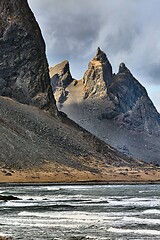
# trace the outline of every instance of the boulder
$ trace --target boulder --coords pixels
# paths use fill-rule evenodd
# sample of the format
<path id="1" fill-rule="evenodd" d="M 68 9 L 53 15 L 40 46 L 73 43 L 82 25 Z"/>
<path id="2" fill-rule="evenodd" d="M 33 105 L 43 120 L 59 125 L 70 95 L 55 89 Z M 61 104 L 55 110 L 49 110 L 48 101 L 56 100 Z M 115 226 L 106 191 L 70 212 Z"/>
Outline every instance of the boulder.
<path id="1" fill-rule="evenodd" d="M 20 198 L 10 195 L 6 196 L 0 195 L 0 201 L 7 201 L 18 200 L 22 200 Z"/>

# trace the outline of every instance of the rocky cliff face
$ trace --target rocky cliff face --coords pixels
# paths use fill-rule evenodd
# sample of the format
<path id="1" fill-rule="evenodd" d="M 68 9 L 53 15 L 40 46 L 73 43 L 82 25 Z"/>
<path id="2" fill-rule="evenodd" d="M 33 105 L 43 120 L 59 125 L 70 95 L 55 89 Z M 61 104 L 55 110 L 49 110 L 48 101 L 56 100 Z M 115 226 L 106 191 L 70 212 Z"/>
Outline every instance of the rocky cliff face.
<path id="1" fill-rule="evenodd" d="M 0 44 L 1 48 L 0 61 L 0 95 L 9 97 L 15 99 L 20 102 L 37 106 L 43 109 L 48 109 L 52 108 L 55 113 L 56 109 L 51 87 L 50 82 L 48 71 L 48 65 L 45 54 L 45 45 L 38 25 L 28 5 L 27 0 L 0 0 Z"/>
<path id="2" fill-rule="evenodd" d="M 97 111 L 97 118 L 101 120 L 106 119 L 112 120 L 119 125 L 124 127 L 129 130 L 132 130 L 138 132 L 145 132 L 156 135 L 160 135 L 160 115 L 157 111 L 149 97 L 146 90 L 134 77 L 130 71 L 125 65 L 124 63 L 121 63 L 119 67 L 119 71 L 116 75 L 112 73 L 112 67 L 105 53 L 98 48 L 95 56 L 90 62 L 82 80 L 77 82 L 74 85 L 75 86 L 73 89 L 73 83 L 68 85 L 68 83 L 73 81 L 70 76 L 69 68 L 67 68 L 67 75 L 66 72 L 66 68 L 64 64 L 60 64 L 54 68 L 54 74 L 56 69 L 62 73 L 58 78 L 60 80 L 58 84 L 56 82 L 56 73 L 52 79 L 52 85 L 55 92 L 56 88 L 56 100 L 61 102 L 62 105 L 66 100 L 69 93 L 74 94 L 75 91 L 77 95 L 76 87 L 77 89 L 81 86 L 80 90 L 83 96 L 82 103 L 86 105 L 88 103 L 92 101 L 92 105 L 94 105 L 94 108 L 101 109 L 101 111 Z M 75 96 L 72 100 L 71 104 L 73 104 L 79 96 Z M 66 84 L 62 84 L 65 79 L 67 79 L 67 84 Z M 103 102 L 100 107 L 100 103 L 103 99 Z"/>
<path id="3" fill-rule="evenodd" d="M 119 72 L 116 74 L 112 74 L 112 69 L 111 65 L 108 60 L 105 53 L 98 48 L 96 55 L 90 63 L 88 69 L 85 74 L 83 79 L 84 89 L 85 98 L 95 97 L 97 96 L 101 97 L 105 97 L 106 109 L 100 114 L 99 119 L 112 119 L 119 124 L 130 130 L 139 131 L 144 131 L 150 134 L 160 134 L 160 115 L 157 111 L 149 97 L 145 89 L 134 77 L 124 63 L 121 63 L 119 67 Z"/>
<path id="4" fill-rule="evenodd" d="M 157 111 L 149 97 L 144 87 L 138 82 L 127 68 L 124 63 L 120 63 L 119 72 L 113 76 L 111 84 L 108 89 L 108 93 L 110 100 L 114 103 L 115 107 L 115 121 L 124 126 L 128 129 L 138 131 L 145 131 L 151 134 L 155 134 L 160 135 L 160 115 Z M 106 116 L 107 118 L 107 113 Z"/>
<path id="5" fill-rule="evenodd" d="M 159 141 L 160 129 L 160 116 L 149 97 L 145 89 L 134 77 L 128 68 L 122 63 L 120 64 L 118 74 L 112 74 L 112 68 L 107 58 L 105 53 L 98 48 L 96 55 L 90 63 L 88 69 L 85 74 L 83 79 L 79 81 L 73 81 L 65 90 L 67 93 L 67 97 L 61 105 L 61 110 L 67 114 L 72 119 L 83 127 L 114 147 L 128 155 L 150 162 L 154 160 L 160 163 L 160 145 Z M 55 99 L 60 99 L 58 93 Z M 57 86 L 56 90 L 57 94 L 59 89 Z"/>
<path id="6" fill-rule="evenodd" d="M 66 88 L 73 80 L 72 75 L 71 77 L 69 62 L 66 60 L 62 62 L 61 63 L 56 65 L 56 66 L 50 68 L 50 73 L 52 88 L 54 89 L 56 85 L 57 88 L 57 85 L 60 87 Z"/>
<path id="7" fill-rule="evenodd" d="M 84 99 L 94 95 L 95 96 L 102 96 L 106 94 L 107 88 L 109 85 L 110 87 L 112 76 L 112 67 L 105 53 L 99 48 L 98 47 L 96 54 L 96 55 L 90 62 L 88 66 L 88 69 L 85 74 L 82 81 L 83 81 L 84 87 Z"/>
<path id="8" fill-rule="evenodd" d="M 73 80 L 72 76 L 70 72 L 70 69 L 69 62 L 65 60 L 65 61 L 62 62 L 53 67 L 51 67 L 49 72 L 50 72 L 51 83 L 55 99 L 56 99 L 57 105 L 60 108 L 63 103 L 64 103 L 67 98 L 68 93 L 66 90 L 67 87 L 72 83 L 74 79 Z"/>

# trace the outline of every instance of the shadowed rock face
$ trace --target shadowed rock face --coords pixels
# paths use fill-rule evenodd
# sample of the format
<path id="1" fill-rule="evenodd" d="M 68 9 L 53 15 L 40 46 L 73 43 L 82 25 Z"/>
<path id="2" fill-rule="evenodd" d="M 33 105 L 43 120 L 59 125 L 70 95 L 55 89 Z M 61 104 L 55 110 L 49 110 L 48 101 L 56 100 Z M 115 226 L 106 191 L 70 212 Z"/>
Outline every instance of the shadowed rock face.
<path id="1" fill-rule="evenodd" d="M 147 93 L 145 88 L 136 80 L 124 63 L 120 63 L 119 72 L 113 76 L 111 84 L 108 89 L 108 95 L 110 96 L 110 100 L 114 103 L 115 107 L 116 117 L 114 120 L 126 127 L 127 129 L 132 130 L 139 131 L 143 131 L 147 132 L 151 134 L 160 134 L 160 115 L 157 111 L 149 97 Z"/>
<path id="2" fill-rule="evenodd" d="M 70 72 L 70 69 L 69 62 L 65 60 L 65 61 L 62 62 L 53 67 L 50 68 L 50 72 L 51 84 L 53 91 L 55 99 L 56 99 L 57 105 L 60 109 L 60 106 L 64 103 L 67 98 L 68 93 L 66 90 L 67 87 L 72 83 L 74 79 L 73 80 L 72 76 Z"/>
<path id="3" fill-rule="evenodd" d="M 51 84 L 53 89 L 55 89 L 55 85 L 57 88 L 57 84 L 60 87 L 66 88 L 68 85 L 72 83 L 73 79 L 70 72 L 69 62 L 65 60 L 66 61 L 61 62 L 61 63 L 56 65 L 55 67 L 51 67 L 50 70 Z"/>
<path id="4" fill-rule="evenodd" d="M 48 109 L 52 108 L 52 110 L 56 111 L 54 99 L 52 93 L 48 71 L 48 65 L 45 54 L 45 45 L 38 25 L 28 5 L 27 0 L 1 0 L 0 3 L 0 45 L 1 49 L 0 60 L 0 96 L 7 96 L 16 100 L 22 103 L 34 105 L 39 107 L 43 109 Z"/>

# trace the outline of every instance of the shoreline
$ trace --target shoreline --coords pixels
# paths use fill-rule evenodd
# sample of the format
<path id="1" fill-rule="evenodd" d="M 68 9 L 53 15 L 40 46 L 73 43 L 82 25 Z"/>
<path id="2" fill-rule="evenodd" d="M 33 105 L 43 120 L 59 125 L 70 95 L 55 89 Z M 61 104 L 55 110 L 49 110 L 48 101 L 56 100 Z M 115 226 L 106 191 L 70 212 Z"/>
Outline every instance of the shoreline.
<path id="1" fill-rule="evenodd" d="M 33 186 L 31 185 L 40 186 L 46 185 L 57 186 L 76 186 L 81 186 L 86 185 L 90 186 L 95 185 L 160 185 L 160 181 L 131 181 L 127 182 L 127 181 L 108 181 L 92 181 L 81 181 L 77 182 L 0 182 L 0 186 Z"/>
<path id="2" fill-rule="evenodd" d="M 123 167 L 103 166 L 98 168 L 97 172 L 86 171 L 80 170 L 73 168 L 60 165 L 51 164 L 47 165 L 44 165 L 40 168 L 26 169 L 17 170 L 9 168 L 0 168 L 0 185 L 5 184 L 19 184 L 23 185 L 38 184 L 43 185 L 47 184 L 60 185 L 120 185 L 124 184 L 128 185 L 143 184 L 160 184 L 160 168 L 150 167 L 141 167 L 137 168 Z"/>

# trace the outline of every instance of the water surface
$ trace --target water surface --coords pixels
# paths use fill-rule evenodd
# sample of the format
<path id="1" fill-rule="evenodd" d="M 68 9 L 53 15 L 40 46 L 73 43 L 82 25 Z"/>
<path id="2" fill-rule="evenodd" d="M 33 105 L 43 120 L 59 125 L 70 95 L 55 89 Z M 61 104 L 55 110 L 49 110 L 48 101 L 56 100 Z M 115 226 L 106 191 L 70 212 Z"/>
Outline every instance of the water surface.
<path id="1" fill-rule="evenodd" d="M 143 239 L 160 240 L 160 185 L 47 185 L 0 185 L 0 195 L 13 195 L 23 199 L 19 201 L 7 201 L 9 202 L 0 201 L 0 235 L 4 235 L 11 236 L 15 239 L 36 240 L 80 240 L 84 239 L 109 240 L 128 240 L 132 239 L 137 240 Z"/>

